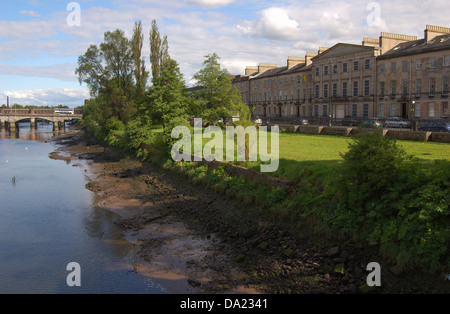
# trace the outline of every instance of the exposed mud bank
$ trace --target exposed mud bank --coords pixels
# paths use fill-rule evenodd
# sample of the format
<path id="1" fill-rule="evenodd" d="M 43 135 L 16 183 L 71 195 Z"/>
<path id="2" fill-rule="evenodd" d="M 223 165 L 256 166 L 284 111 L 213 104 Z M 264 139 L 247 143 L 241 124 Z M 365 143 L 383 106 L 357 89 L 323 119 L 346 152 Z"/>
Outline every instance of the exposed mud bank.
<path id="1" fill-rule="evenodd" d="M 448 293 L 449 281 L 431 279 L 413 275 L 385 263 L 377 255 L 377 249 L 373 247 L 360 247 L 322 243 L 311 240 L 307 234 L 292 230 L 281 222 L 263 219 L 258 209 L 243 205 L 236 200 L 227 198 L 201 186 L 194 186 L 187 178 L 166 172 L 160 168 L 127 156 L 123 153 L 97 144 L 80 131 L 54 139 L 61 146 L 50 158 L 61 159 L 75 166 L 88 164 L 83 169 L 90 180 L 86 187 L 96 194 L 95 205 L 118 214 L 122 218 L 118 224 L 123 230 L 124 237 L 137 246 L 137 251 L 142 262 L 134 265 L 134 270 L 157 281 L 174 293 L 287 293 L 301 294 L 316 293 Z M 366 268 L 370 262 L 379 262 L 382 267 L 382 287 L 368 287 L 365 282 L 369 273 Z"/>

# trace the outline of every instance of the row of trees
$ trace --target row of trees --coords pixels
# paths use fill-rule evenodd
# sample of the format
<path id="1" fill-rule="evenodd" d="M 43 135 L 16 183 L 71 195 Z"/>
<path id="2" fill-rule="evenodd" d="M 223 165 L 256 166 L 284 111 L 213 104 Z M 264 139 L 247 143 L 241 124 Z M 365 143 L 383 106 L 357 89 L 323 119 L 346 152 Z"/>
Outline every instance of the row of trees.
<path id="1" fill-rule="evenodd" d="M 104 34 L 104 40 L 99 46 L 91 45 L 83 55 L 79 57 L 76 71 L 80 84 L 87 84 L 92 97 L 84 109 L 84 122 L 89 131 L 102 140 L 116 130 L 126 130 L 129 135 L 139 134 L 142 141 L 149 137 L 152 129 L 163 126 L 165 133 L 171 133 L 171 126 L 186 125 L 189 118 L 193 116 L 204 118 L 204 122 L 214 123 L 220 119 L 239 115 L 242 124 L 250 122 L 250 109 L 240 101 L 239 91 L 232 86 L 228 71 L 220 66 L 220 57 L 214 53 L 206 56 L 202 69 L 195 74 L 196 90 L 189 93 L 178 63 L 170 57 L 167 36 L 161 37 L 157 24 L 153 19 L 149 35 L 150 43 L 151 82 L 149 82 L 150 73 L 146 68 L 143 56 L 144 36 L 141 21 L 135 22 L 132 38 L 128 39 L 122 30 L 109 31 Z"/>

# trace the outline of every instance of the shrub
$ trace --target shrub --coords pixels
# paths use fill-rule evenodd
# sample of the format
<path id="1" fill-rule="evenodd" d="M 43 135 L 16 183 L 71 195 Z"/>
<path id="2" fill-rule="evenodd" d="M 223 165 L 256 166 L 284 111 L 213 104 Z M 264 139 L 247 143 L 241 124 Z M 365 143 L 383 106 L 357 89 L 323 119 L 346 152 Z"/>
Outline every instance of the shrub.
<path id="1" fill-rule="evenodd" d="M 152 140 L 154 136 L 153 131 L 150 127 L 138 121 L 132 121 L 127 124 L 126 129 L 126 135 L 129 148 L 135 151 L 139 150 L 142 144 L 148 142 Z"/>
<path id="2" fill-rule="evenodd" d="M 380 244 L 381 251 L 384 256 L 406 268 L 421 268 L 426 271 L 437 271 L 450 268 L 448 247 L 450 243 L 450 212 L 449 207 L 450 163 L 445 161 L 437 162 L 432 171 L 420 167 L 419 162 L 406 154 L 394 141 L 375 133 L 357 138 L 349 146 L 349 151 L 343 155 L 343 163 L 333 186 L 337 194 L 336 208 L 330 215 L 332 225 L 346 234 L 358 239 Z"/>

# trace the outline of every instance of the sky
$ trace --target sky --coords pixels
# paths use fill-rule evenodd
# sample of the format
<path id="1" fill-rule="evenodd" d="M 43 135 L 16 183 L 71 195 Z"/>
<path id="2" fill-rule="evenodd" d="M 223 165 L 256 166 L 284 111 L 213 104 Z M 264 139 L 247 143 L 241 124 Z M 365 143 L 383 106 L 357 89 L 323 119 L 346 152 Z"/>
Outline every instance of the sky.
<path id="1" fill-rule="evenodd" d="M 411 35 L 422 38 L 426 24 L 450 27 L 449 8 L 448 0 L 381 0 L 377 1 L 343 0 L 330 1 L 314 0 L 162 0 L 116 0 L 110 1 L 84 0 L 74 1 L 46 0 L 10 1 L 0 0 L 0 105 L 5 104 L 8 95 L 11 103 L 42 106 L 63 104 L 72 107 L 81 106 L 89 96 L 87 87 L 79 83 L 75 71 L 79 56 L 84 54 L 91 44 L 99 45 L 103 40 L 104 32 L 122 29 L 130 39 L 135 21 L 142 21 L 145 36 L 144 53 L 148 70 L 150 70 L 148 37 L 152 19 L 156 20 L 161 34 L 168 37 L 170 56 L 177 61 L 188 85 L 193 85 L 193 75 L 201 69 L 206 55 L 216 52 L 220 57 L 221 64 L 232 74 L 245 74 L 245 66 L 255 66 L 261 63 L 274 63 L 284 67 L 289 56 L 303 57 L 306 52 L 317 52 L 320 47 L 331 47 L 340 42 L 361 44 L 363 37 L 379 37 L 381 32 L 388 32 Z"/>

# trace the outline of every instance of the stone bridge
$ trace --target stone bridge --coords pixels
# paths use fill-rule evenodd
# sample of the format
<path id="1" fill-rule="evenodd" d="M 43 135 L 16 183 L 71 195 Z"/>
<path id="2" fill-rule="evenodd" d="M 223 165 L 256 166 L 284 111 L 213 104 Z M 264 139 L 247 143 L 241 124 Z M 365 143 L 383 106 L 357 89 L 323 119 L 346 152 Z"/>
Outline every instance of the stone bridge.
<path id="1" fill-rule="evenodd" d="M 82 110 L 78 109 L 0 109 L 0 125 L 1 129 L 7 128 L 9 131 L 14 132 L 18 129 L 18 122 L 30 122 L 32 128 L 36 128 L 36 120 L 45 120 L 51 122 L 53 125 L 53 130 L 57 131 L 64 126 L 65 121 L 70 120 L 78 120 L 82 118 Z"/>

